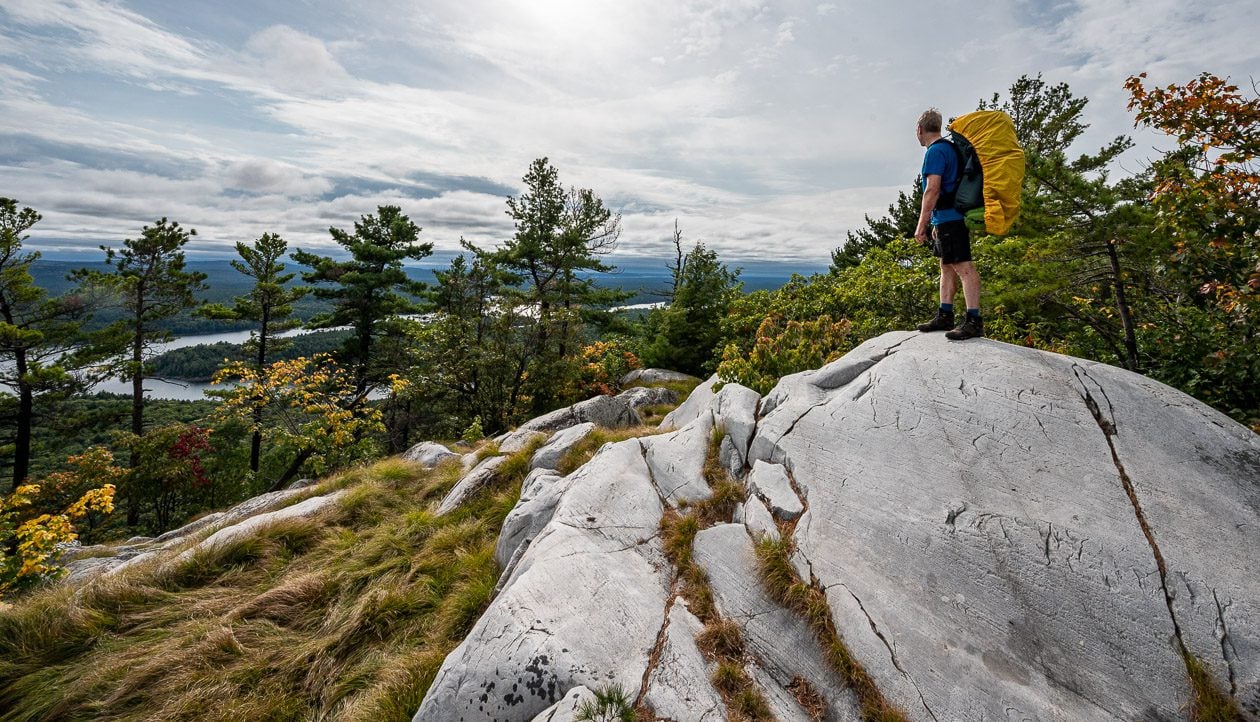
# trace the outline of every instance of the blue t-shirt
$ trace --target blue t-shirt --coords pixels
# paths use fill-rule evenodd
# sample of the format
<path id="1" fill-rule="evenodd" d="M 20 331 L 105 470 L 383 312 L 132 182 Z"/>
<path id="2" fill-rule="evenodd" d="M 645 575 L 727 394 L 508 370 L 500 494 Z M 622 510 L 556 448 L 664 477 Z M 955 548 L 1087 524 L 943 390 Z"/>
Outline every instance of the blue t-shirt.
<path id="1" fill-rule="evenodd" d="M 934 142 L 926 149 L 921 173 L 923 188 L 926 192 L 928 175 L 941 175 L 941 193 L 956 191 L 959 181 L 959 173 L 957 155 L 953 147 L 946 142 Z M 934 226 L 947 222 L 964 220 L 964 215 L 952 208 L 940 210 L 932 210 L 930 223 Z"/>

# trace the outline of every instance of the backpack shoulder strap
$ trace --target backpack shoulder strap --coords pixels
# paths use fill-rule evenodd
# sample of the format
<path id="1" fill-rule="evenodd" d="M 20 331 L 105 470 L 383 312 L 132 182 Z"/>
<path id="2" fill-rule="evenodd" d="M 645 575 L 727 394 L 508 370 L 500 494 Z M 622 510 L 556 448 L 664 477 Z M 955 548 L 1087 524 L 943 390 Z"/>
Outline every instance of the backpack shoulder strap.
<path id="1" fill-rule="evenodd" d="M 931 143 L 929 148 L 942 143 L 946 144 L 953 150 L 956 160 L 956 182 L 954 191 L 945 191 L 944 186 L 944 178 L 942 178 L 942 187 L 935 206 L 935 210 L 947 210 L 955 207 L 957 189 L 961 182 L 964 164 L 964 159 L 962 151 L 957 145 L 946 138 L 942 137 Z"/>

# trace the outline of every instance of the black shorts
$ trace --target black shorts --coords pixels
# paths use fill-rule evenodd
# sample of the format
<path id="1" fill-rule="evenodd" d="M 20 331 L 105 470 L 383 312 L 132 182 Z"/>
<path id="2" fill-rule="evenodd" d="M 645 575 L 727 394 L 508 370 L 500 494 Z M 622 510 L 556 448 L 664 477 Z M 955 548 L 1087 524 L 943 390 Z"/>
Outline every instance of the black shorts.
<path id="1" fill-rule="evenodd" d="M 946 265 L 972 260 L 970 242 L 970 234 L 965 222 L 961 220 L 942 223 L 933 227 L 933 252 Z"/>

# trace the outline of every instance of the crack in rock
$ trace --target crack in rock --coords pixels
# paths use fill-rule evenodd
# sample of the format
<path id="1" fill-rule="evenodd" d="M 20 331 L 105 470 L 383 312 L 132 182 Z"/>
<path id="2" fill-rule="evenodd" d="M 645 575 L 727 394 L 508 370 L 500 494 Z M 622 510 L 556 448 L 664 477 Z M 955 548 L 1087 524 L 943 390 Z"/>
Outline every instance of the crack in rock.
<path id="1" fill-rule="evenodd" d="M 663 509 L 671 507 L 666 497 L 661 492 L 660 487 L 656 479 L 650 463 L 647 457 L 647 449 L 642 439 L 635 439 L 638 445 L 641 453 L 641 457 L 647 472 L 648 477 L 653 489 L 657 494 Z"/>
<path id="2" fill-rule="evenodd" d="M 934 721 L 938 719 L 927 703 L 917 683 L 913 678 L 900 664 L 894 647 L 879 629 L 874 620 L 866 609 L 860 598 L 846 585 L 838 582 L 838 586 L 842 586 L 854 600 L 866 618 L 872 631 L 888 650 L 892 664 L 914 687 L 924 708 Z"/>
<path id="3" fill-rule="evenodd" d="M 1229 635 L 1229 630 L 1225 618 L 1225 614 L 1233 602 L 1231 600 L 1222 605 L 1215 589 L 1211 590 L 1217 613 L 1216 635 L 1220 642 L 1222 657 L 1227 667 L 1231 697 L 1237 697 L 1237 684 L 1235 676 L 1234 663 L 1238 656 L 1237 651 Z"/>
<path id="4" fill-rule="evenodd" d="M 665 606 L 662 625 L 658 631 L 652 648 L 649 653 L 648 662 L 642 676 L 640 689 L 635 699 L 633 707 L 637 708 L 641 705 L 648 691 L 651 675 L 660 663 L 666 641 L 671 620 L 671 611 L 679 595 L 680 579 L 675 579 Z"/>
<path id="5" fill-rule="evenodd" d="M 1167 565 L 1150 525 L 1143 511 L 1134 485 L 1118 455 L 1113 438 L 1118 433 L 1114 420 L 1114 409 L 1102 386 L 1079 364 L 1073 364 L 1073 371 L 1079 384 L 1082 399 L 1104 435 L 1123 487 L 1128 496 L 1140 526 L 1154 557 L 1165 601 L 1178 649 L 1184 659 L 1188 659 L 1190 653 L 1185 643 L 1175 611 L 1173 597 L 1168 585 Z M 1086 378 L 1097 389 L 1106 402 L 1110 419 L 1104 418 L 1101 408 L 1086 384 Z"/>

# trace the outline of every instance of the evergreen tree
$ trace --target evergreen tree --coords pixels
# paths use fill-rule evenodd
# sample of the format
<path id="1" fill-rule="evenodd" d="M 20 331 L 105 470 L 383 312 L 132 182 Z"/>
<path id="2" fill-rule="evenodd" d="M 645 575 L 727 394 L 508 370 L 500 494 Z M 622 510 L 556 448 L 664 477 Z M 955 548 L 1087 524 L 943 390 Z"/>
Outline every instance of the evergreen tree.
<path id="1" fill-rule="evenodd" d="M 516 233 L 495 255 L 495 261 L 523 283 L 518 296 L 537 310 L 532 337 L 532 354 L 521 358 L 517 377 L 530 380 L 528 390 L 519 384 L 512 394 L 513 405 L 523 392 L 531 398 L 532 411 L 550 411 L 566 384 L 584 320 L 592 320 L 592 310 L 628 297 L 622 293 L 598 289 L 592 279 L 579 276 L 583 272 L 607 272 L 615 269 L 598 258 L 613 251 L 621 231 L 620 216 L 607 209 L 591 189 L 562 188 L 557 171 L 545 157 L 534 161 L 523 179 L 527 189 L 518 197 L 507 199 L 508 214 L 514 221 Z"/>
<path id="2" fill-rule="evenodd" d="M 846 233 L 846 243 L 832 251 L 831 273 L 835 273 L 858 265 L 872 248 L 884 248 L 894 239 L 912 238 L 917 227 L 922 201 L 922 177 L 917 175 L 910 193 L 900 191 L 896 202 L 888 206 L 888 215 L 879 219 L 872 219 L 869 215 L 865 216 L 866 227 Z"/>
<path id="3" fill-rule="evenodd" d="M 278 335 L 297 326 L 301 322 L 292 318 L 293 304 L 309 291 L 305 288 L 285 288 L 294 277 L 294 273 L 284 273 L 285 266 L 281 261 L 287 250 L 287 243 L 278 235 L 266 232 L 250 246 L 242 242 L 236 242 L 236 249 L 242 260 L 232 260 L 231 264 L 237 271 L 254 280 L 254 286 L 248 294 L 236 297 L 231 307 L 211 303 L 199 309 L 199 314 L 210 318 L 235 321 L 246 320 L 257 322 L 258 327 L 244 347 L 245 352 L 253 356 L 255 368 L 261 370 L 268 364 L 269 354 L 281 351 L 290 344 Z M 262 437 L 261 422 L 264 409 L 259 405 L 254 411 L 254 431 L 251 439 L 250 470 L 256 475 L 259 470 Z"/>
<path id="4" fill-rule="evenodd" d="M 342 350 L 342 359 L 352 368 L 357 392 L 361 394 L 384 381 L 390 371 L 377 365 L 378 341 L 385 335 L 399 332 L 398 315 L 420 312 L 421 307 L 415 298 L 425 289 L 425 284 L 409 279 L 403 267 L 404 259 L 419 260 L 432 254 L 432 243 L 417 243 L 420 230 L 397 206 L 379 206 L 376 215 L 363 216 L 354 225 L 354 234 L 335 228 L 329 228 L 332 239 L 350 253 L 350 260 L 341 261 L 297 249 L 291 256 L 296 262 L 313 269 L 302 276 L 307 283 L 336 284 L 332 287 L 316 287 L 313 292 L 316 297 L 333 301 L 333 311 L 314 317 L 307 325 L 312 328 L 350 326 L 353 334 Z"/>
<path id="5" fill-rule="evenodd" d="M 455 436 L 476 418 L 480 418 L 485 432 L 496 433 L 513 423 L 521 410 L 513 406 L 512 390 L 519 387 L 520 360 L 527 355 L 528 317 L 514 295 L 506 292 L 514 278 L 500 267 L 493 255 L 461 240 L 468 254 L 456 257 L 447 269 L 435 272 L 436 284 L 427 294 L 433 310 L 432 320 L 417 332 L 415 347 L 420 358 L 414 368 L 418 377 L 411 387 L 421 394 L 434 414 L 430 421 L 439 435 Z"/>
<path id="6" fill-rule="evenodd" d="M 204 289 L 205 274 L 186 270 L 183 248 L 196 232 L 192 229 L 184 230 L 178 223 L 162 218 L 152 226 L 144 226 L 138 239 L 126 239 L 119 250 L 102 246 L 112 273 L 82 269 L 75 276 L 111 290 L 115 293 L 124 312 L 124 318 L 112 326 L 110 336 L 125 340 L 129 350 L 126 359 L 119 364 L 122 378 L 132 382 L 131 432 L 136 439 L 144 435 L 144 395 L 143 382 L 148 372 L 147 362 L 153 344 L 169 341 L 173 335 L 162 327 L 163 322 L 197 305 L 195 293 Z M 141 501 L 134 482 L 127 485 L 128 524 L 134 527 L 139 521 Z M 130 467 L 135 470 L 141 461 L 134 449 L 130 456 Z"/>
<path id="7" fill-rule="evenodd" d="M 1150 217 L 1143 207 L 1151 189 L 1149 173 L 1112 183 L 1107 169 L 1133 142 L 1120 135 L 1094 153 L 1084 153 L 1071 160 L 1068 154 L 1074 141 L 1089 127 L 1081 118 L 1088 99 L 1075 97 L 1065 83 L 1049 86 L 1039 77 L 1024 76 L 1013 83 L 1004 101 L 998 93 L 979 107 L 1004 110 L 1015 121 L 1016 133 L 1026 152 L 1026 172 L 1021 214 L 1015 232 L 1046 251 L 1038 261 L 1048 268 L 1028 270 L 1042 279 L 1025 285 L 1042 289 L 1030 301 L 1039 306 L 1034 315 L 1044 316 L 1047 305 L 1069 324 L 1088 327 L 1121 366 L 1135 371 L 1141 369 L 1134 304 L 1136 295 L 1150 290 L 1154 282 L 1151 257 Z"/>
<path id="8" fill-rule="evenodd" d="M 86 305 L 78 294 L 50 300 L 45 290 L 34 283 L 31 268 L 41 255 L 36 252 L 22 252 L 26 232 L 42 217 L 28 206 L 19 211 L 15 200 L 0 197 L 0 386 L 15 391 L 15 397 L 0 414 L 12 419 L 12 450 L 12 489 L 16 490 L 30 473 L 37 397 L 46 401 L 67 394 L 80 385 L 73 372 L 82 370 L 97 359 L 82 351 L 76 352 L 77 336 L 86 313 Z"/>
<path id="9" fill-rule="evenodd" d="M 701 374 L 712 370 L 716 365 L 715 355 L 722 340 L 721 322 L 742 285 L 738 280 L 739 270 L 731 271 L 720 261 L 716 252 L 706 248 L 703 243 L 697 242 L 683 260 L 673 301 L 668 307 L 654 310 L 648 317 L 646 323 L 647 342 L 642 355 L 645 365 L 662 367 L 692 374 Z"/>

